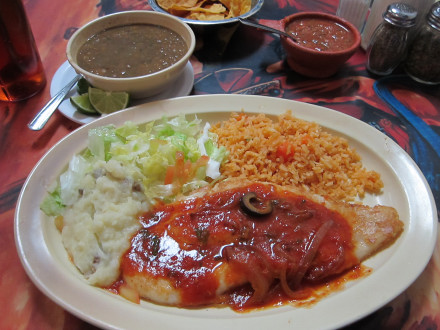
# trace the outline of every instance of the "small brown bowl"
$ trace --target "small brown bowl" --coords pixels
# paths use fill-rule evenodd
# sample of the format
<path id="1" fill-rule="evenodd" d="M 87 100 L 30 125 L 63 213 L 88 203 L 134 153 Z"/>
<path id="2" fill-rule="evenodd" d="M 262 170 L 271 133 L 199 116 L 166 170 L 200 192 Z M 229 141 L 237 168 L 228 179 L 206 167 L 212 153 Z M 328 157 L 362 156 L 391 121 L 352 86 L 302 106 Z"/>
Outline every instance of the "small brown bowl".
<path id="1" fill-rule="evenodd" d="M 342 50 L 328 51 L 330 50 L 318 50 L 306 47 L 286 37 L 281 37 L 281 42 L 287 54 L 287 63 L 291 69 L 305 76 L 313 78 L 325 78 L 335 74 L 354 53 L 359 47 L 361 40 L 360 34 L 356 27 L 347 21 L 339 17 L 334 15 L 316 12 L 304 12 L 291 15 L 282 20 L 280 27 L 284 32 L 293 21 L 304 19 L 318 19 L 327 21 L 341 26 L 353 34 L 353 39 L 351 44 Z"/>

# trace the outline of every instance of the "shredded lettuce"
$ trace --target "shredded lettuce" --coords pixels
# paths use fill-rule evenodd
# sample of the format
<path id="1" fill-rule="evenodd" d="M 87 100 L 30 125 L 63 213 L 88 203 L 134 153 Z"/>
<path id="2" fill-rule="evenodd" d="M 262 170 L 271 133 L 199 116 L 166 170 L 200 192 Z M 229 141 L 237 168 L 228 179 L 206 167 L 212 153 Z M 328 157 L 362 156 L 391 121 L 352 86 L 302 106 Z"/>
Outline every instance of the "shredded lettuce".
<path id="1" fill-rule="evenodd" d="M 83 176 L 90 171 L 92 167 L 90 161 L 86 159 L 79 155 L 74 155 L 69 164 L 68 170 L 63 173 L 59 178 L 60 194 L 61 199 L 65 205 L 72 205 L 77 201 L 80 196 L 80 183 Z"/>
<path id="2" fill-rule="evenodd" d="M 94 156 L 98 159 L 108 161 L 111 157 L 110 153 L 111 143 L 121 141 L 116 134 L 114 126 L 110 125 L 111 126 L 104 126 L 96 128 L 90 130 L 88 136 L 88 148 Z"/>
<path id="3" fill-rule="evenodd" d="M 59 185 L 53 192 L 49 193 L 49 194 L 43 201 L 40 206 L 40 208 L 43 212 L 49 216 L 56 216 L 60 214 L 61 214 L 65 207 L 65 205 L 64 205 L 60 194 L 60 190 Z"/>
<path id="4" fill-rule="evenodd" d="M 219 169 L 222 161 L 227 158 L 227 150 L 224 146 L 218 147 L 216 141 L 212 139 L 217 136 L 209 133 L 210 125 L 209 123 L 206 123 L 202 133 L 198 140 L 198 147 L 202 154 L 209 156 L 209 160 L 207 165 L 206 174 L 209 178 L 215 179 L 219 177 L 220 175 Z"/>
<path id="5" fill-rule="evenodd" d="M 68 169 L 59 177 L 59 184 L 56 190 L 50 194 L 42 204 L 42 208 L 45 213 L 52 215 L 61 213 L 64 205 L 71 205 L 80 198 L 81 180 L 87 173 L 91 173 L 98 162 L 116 160 L 125 168 L 132 178 L 143 183 L 143 190 L 147 198 L 151 200 L 161 199 L 166 202 L 172 201 L 177 194 L 184 194 L 208 184 L 220 176 L 220 166 L 228 155 L 226 148 L 217 146 L 217 136 L 209 131 L 210 126 L 207 122 L 202 129 L 202 121 L 197 118 L 189 121 L 183 114 L 170 119 L 164 116 L 160 121 L 139 125 L 129 122 L 118 128 L 112 125 L 98 127 L 90 130 L 88 136 L 88 147 L 79 155 L 74 156 L 70 162 Z"/>

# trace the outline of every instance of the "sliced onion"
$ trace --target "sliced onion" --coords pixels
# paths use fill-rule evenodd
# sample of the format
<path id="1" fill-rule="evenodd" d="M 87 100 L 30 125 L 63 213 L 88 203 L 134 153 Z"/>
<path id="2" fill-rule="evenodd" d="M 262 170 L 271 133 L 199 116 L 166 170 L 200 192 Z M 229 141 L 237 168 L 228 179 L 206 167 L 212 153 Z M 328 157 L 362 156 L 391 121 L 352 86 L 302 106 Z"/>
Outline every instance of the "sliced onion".
<path id="1" fill-rule="evenodd" d="M 279 278 L 281 287 L 283 291 L 289 298 L 297 300 L 300 300 L 308 298 L 310 294 L 308 291 L 302 290 L 292 290 L 289 285 L 287 281 L 287 270 L 285 267 L 281 272 Z"/>
<path id="2" fill-rule="evenodd" d="M 242 269 L 246 277 L 251 285 L 254 292 L 251 298 L 252 303 L 257 303 L 264 300 L 275 277 L 268 263 L 254 247 L 250 246 L 227 246 L 224 250 L 225 257 L 231 265 L 236 265 Z"/>
<path id="3" fill-rule="evenodd" d="M 326 222 L 317 230 L 315 234 L 312 238 L 307 247 L 305 253 L 302 257 L 299 264 L 298 269 L 293 279 L 292 284 L 293 288 L 298 287 L 310 266 L 319 248 L 319 247 L 327 233 L 333 224 L 332 220 Z"/>
<path id="4" fill-rule="evenodd" d="M 327 221 L 319 227 L 306 246 L 306 250 L 301 258 L 297 267 L 294 266 L 297 262 L 294 257 L 290 255 L 277 244 L 273 247 L 273 251 L 283 258 L 285 262 L 280 272 L 275 273 L 268 261 L 262 255 L 264 254 L 256 248 L 248 245 L 236 246 L 226 246 L 223 251 L 225 258 L 231 265 L 235 265 L 243 271 L 254 291 L 254 293 L 251 299 L 254 304 L 264 300 L 275 278 L 279 278 L 281 287 L 288 297 L 292 299 L 304 299 L 309 296 L 309 292 L 297 289 L 311 265 L 321 244 L 327 233 L 333 224 L 333 221 Z M 293 265 L 289 271 L 294 272 L 293 276 L 288 275 L 288 264 Z"/>

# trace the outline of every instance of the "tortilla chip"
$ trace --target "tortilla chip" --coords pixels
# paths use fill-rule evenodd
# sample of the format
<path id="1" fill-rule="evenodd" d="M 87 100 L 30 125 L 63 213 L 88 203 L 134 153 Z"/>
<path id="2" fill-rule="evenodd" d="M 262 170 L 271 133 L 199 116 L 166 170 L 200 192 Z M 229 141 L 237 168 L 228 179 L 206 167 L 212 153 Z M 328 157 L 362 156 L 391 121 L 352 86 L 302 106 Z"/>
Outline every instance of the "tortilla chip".
<path id="1" fill-rule="evenodd" d="M 186 18 L 191 12 L 192 11 L 184 10 L 178 10 L 171 8 L 168 10 L 167 10 L 169 13 L 175 16 L 182 17 Z"/>
<path id="2" fill-rule="evenodd" d="M 220 0 L 229 10 L 232 17 L 236 17 L 244 14 L 251 10 L 251 0 Z"/>
<path id="3" fill-rule="evenodd" d="M 214 4 L 204 7 L 198 7 L 200 6 L 188 8 L 187 7 L 177 6 L 177 5 L 170 8 L 170 9 L 175 10 L 185 10 L 191 12 L 203 12 L 209 14 L 217 14 L 226 12 L 227 8 L 220 4 Z"/>
<path id="4" fill-rule="evenodd" d="M 162 8 L 168 11 L 168 9 L 175 7 L 173 6 L 188 7 L 188 8 L 195 7 L 199 2 L 203 2 L 205 1 L 195 0 L 157 0 L 157 4 Z"/>
<path id="5" fill-rule="evenodd" d="M 203 12 L 216 13 L 222 13 L 226 12 L 227 9 L 221 4 L 211 4 L 213 5 L 209 5 L 203 8 L 201 8 Z"/>
<path id="6" fill-rule="evenodd" d="M 251 9 L 251 0 L 156 0 L 159 6 L 173 15 L 190 19 L 199 20 L 221 20 L 242 15 Z"/>
<path id="7" fill-rule="evenodd" d="M 218 14 L 202 13 L 191 13 L 190 15 L 185 18 L 191 19 L 207 21 L 222 20 L 226 17 L 222 14 Z"/>

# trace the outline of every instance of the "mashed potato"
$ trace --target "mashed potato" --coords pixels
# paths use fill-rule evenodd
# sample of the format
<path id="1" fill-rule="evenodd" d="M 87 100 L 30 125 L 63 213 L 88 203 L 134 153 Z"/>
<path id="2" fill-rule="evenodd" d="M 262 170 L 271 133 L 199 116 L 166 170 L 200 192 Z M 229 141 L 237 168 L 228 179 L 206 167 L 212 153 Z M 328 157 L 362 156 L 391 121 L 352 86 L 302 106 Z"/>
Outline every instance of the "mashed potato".
<path id="1" fill-rule="evenodd" d="M 129 121 L 119 127 L 112 125 L 102 126 L 90 129 L 88 133 L 87 148 L 71 158 L 68 167 L 48 189 L 48 193 L 40 205 L 41 210 L 48 216 L 52 218 L 61 235 L 62 242 L 71 260 L 91 285 L 105 287 L 110 285 L 119 278 L 121 257 L 130 248 L 132 235 L 140 228 L 139 216 L 149 210 L 151 206 L 159 200 L 170 203 L 179 195 L 207 185 L 219 177 L 219 166 L 225 160 L 227 153 L 225 147 L 216 147 L 216 137 L 208 132 L 209 125 L 205 124 L 203 128 L 201 119 L 195 118 L 189 121 L 183 114 L 169 119 L 165 117 L 157 121 L 137 125 Z"/>
<path id="2" fill-rule="evenodd" d="M 102 161 L 97 162 L 91 172 L 83 177 L 79 183 L 79 196 L 77 201 L 65 209 L 63 216 L 62 241 L 73 262 L 84 275 L 90 284 L 100 286 L 106 286 L 111 284 L 119 277 L 120 256 L 130 247 L 130 237 L 136 232 L 140 225 L 137 216 L 150 208 L 145 196 L 141 189 L 141 184 L 133 179 L 124 167 L 117 160 L 109 160 L 108 162 Z"/>

